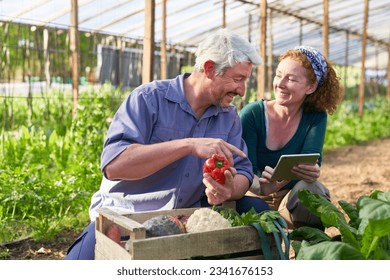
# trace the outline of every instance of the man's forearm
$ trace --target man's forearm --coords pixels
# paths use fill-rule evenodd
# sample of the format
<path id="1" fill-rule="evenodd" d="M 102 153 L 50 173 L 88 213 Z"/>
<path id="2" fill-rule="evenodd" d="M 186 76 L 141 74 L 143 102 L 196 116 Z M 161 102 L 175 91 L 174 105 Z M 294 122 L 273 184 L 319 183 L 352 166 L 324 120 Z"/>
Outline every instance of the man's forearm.
<path id="1" fill-rule="evenodd" d="M 233 191 L 231 200 L 237 200 L 242 198 L 248 190 L 249 188 L 249 181 L 247 177 L 243 175 L 239 174 L 237 174 L 234 178 L 234 191 Z"/>
<path id="2" fill-rule="evenodd" d="M 123 152 L 105 167 L 105 174 L 108 179 L 113 180 L 135 180 L 144 178 L 158 171 L 185 156 L 191 153 L 191 148 L 188 144 L 188 139 L 181 139 L 162 143 L 146 145 L 136 144 L 129 145 Z"/>

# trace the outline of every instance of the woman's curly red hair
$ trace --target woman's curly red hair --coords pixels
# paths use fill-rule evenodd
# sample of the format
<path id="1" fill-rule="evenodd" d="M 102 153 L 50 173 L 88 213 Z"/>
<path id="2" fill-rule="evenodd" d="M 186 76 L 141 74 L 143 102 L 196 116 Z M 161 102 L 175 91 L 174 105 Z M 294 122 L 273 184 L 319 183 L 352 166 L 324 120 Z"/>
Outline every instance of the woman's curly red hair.
<path id="1" fill-rule="evenodd" d="M 340 83 L 340 79 L 337 74 L 332 65 L 327 59 L 325 59 L 327 64 L 327 74 L 322 85 L 317 88 L 314 92 L 306 97 L 305 101 L 303 106 L 305 111 L 324 111 L 331 115 L 336 111 L 338 105 L 341 101 L 343 97 L 343 91 L 342 87 Z M 298 50 L 288 50 L 283 54 L 279 56 L 279 61 L 280 61 L 286 58 L 289 58 L 299 62 L 307 71 L 307 75 L 309 83 L 316 83 L 316 77 L 312 66 L 310 62 L 303 53 Z"/>

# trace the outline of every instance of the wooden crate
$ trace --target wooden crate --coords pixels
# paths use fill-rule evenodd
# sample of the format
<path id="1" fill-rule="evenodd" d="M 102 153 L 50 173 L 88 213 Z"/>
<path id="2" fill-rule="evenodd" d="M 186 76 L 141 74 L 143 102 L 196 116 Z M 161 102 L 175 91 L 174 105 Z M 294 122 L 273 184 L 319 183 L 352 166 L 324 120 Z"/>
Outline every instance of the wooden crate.
<path id="1" fill-rule="evenodd" d="M 251 226 L 242 226 L 219 230 L 196 233 L 188 233 L 158 237 L 146 237 L 146 231 L 142 224 L 146 220 L 156 216 L 164 214 L 175 215 L 191 215 L 197 208 L 190 208 L 188 209 L 177 209 L 165 211 L 158 211 L 137 213 L 125 215 L 121 215 L 108 209 L 99 209 L 99 216 L 96 222 L 96 236 L 95 259 L 106 260 L 141 260 L 198 259 L 264 259 L 261 248 L 258 232 Z M 122 243 L 128 242 L 128 250 L 112 240 L 105 235 L 108 227 L 113 223 L 119 226 L 122 236 L 129 236 L 129 240 Z M 269 236 L 269 241 L 274 255 L 276 255 L 273 237 Z"/>

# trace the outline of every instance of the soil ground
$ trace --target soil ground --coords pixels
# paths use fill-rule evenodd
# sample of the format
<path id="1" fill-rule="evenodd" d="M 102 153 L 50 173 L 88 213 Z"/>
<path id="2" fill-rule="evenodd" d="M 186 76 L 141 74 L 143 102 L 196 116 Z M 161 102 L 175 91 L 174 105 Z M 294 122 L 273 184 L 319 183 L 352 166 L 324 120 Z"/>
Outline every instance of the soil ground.
<path id="1" fill-rule="evenodd" d="M 330 189 L 332 202 L 337 205 L 339 200 L 344 200 L 350 203 L 354 204 L 359 197 L 363 195 L 368 195 L 374 190 L 390 191 L 390 138 L 378 140 L 359 145 L 349 146 L 330 151 L 324 154 L 323 163 L 321 171 L 321 181 Z M 30 239 L 9 244 L 0 248 L 0 252 L 8 249 L 8 259 L 19 260 L 33 259 L 34 260 L 59 260 L 63 259 L 69 246 L 79 234 L 79 232 L 64 232 L 53 242 L 35 242 Z M 327 233 L 331 235 L 335 233 L 334 229 L 327 229 Z"/>

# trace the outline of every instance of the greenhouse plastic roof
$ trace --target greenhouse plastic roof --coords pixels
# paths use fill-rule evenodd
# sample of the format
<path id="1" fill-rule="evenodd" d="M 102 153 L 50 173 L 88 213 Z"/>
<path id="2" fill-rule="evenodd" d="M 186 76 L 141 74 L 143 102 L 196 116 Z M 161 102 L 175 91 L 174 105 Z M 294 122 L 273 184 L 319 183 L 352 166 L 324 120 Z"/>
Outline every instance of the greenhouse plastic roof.
<path id="1" fill-rule="evenodd" d="M 323 47 L 322 38 L 323 6 L 323 0 L 268 0 L 268 11 L 272 11 L 272 19 L 267 22 L 268 30 L 272 29 L 272 47 L 274 55 L 279 55 L 287 49 L 301 44 L 309 45 L 322 51 Z M 78 0 L 79 10 L 78 14 L 79 30 L 84 31 L 110 34 L 129 38 L 142 39 L 144 35 L 144 14 L 145 0 Z M 208 32 L 212 31 L 222 26 L 223 4 L 222 0 L 201 0 L 197 1 L 167 0 L 166 12 L 167 16 L 167 24 L 166 33 L 167 43 L 192 48 L 196 46 Z M 362 44 L 361 40 L 364 20 L 364 0 L 329 0 L 329 59 L 336 64 L 357 66 L 361 65 Z M 70 24 L 71 1 L 57 0 L 0 0 L 0 22 L 12 22 L 68 29 Z M 369 0 L 369 10 L 366 51 L 367 58 L 365 64 L 367 68 L 384 70 L 388 68 L 390 32 L 390 0 Z M 259 28 L 260 0 L 245 1 L 231 0 L 226 0 L 226 27 L 231 30 L 246 37 L 259 48 L 260 26 Z M 156 0 L 155 19 L 155 42 L 161 41 L 162 11 L 161 1 Z M 271 35 L 268 31 L 267 38 L 269 44 Z M 302 41 L 299 40 L 302 33 Z"/>

